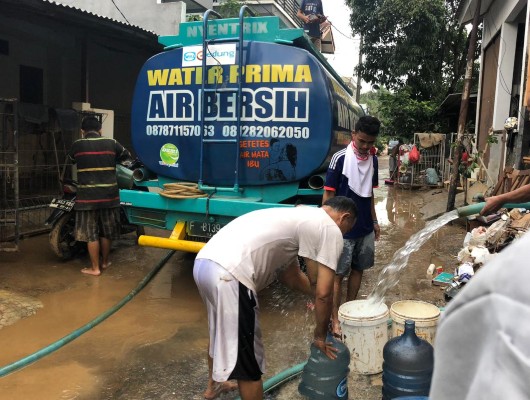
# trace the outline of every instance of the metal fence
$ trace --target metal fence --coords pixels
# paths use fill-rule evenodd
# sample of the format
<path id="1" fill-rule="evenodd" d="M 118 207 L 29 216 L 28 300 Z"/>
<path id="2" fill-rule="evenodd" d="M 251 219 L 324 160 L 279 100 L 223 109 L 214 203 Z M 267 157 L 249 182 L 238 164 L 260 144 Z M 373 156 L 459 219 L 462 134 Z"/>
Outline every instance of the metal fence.
<path id="1" fill-rule="evenodd" d="M 17 212 L 19 199 L 18 176 L 18 155 L 17 150 L 18 146 L 16 133 L 18 125 L 16 102 L 11 100 L 0 100 L 0 193 L 0 249 L 5 250 L 16 250 L 18 247 L 19 229 L 19 216 Z"/>
<path id="2" fill-rule="evenodd" d="M 414 144 L 409 144 L 401 145 L 399 149 L 398 172 L 398 184 L 410 187 L 418 187 L 429 186 L 434 187 L 443 186 L 443 180 L 445 176 L 446 164 L 446 135 L 442 134 L 414 133 Z M 419 161 L 413 163 L 409 161 L 409 154 L 414 145 L 420 153 Z"/>
<path id="3" fill-rule="evenodd" d="M 15 100 L 0 99 L 0 193 L 0 251 L 17 250 L 20 237 L 43 232 L 48 230 L 44 223 L 50 212 L 48 206 L 52 198 L 62 195 L 61 174 L 65 165 L 66 155 L 72 144 L 79 136 L 80 120 L 84 114 L 70 109 L 54 109 L 41 105 L 19 103 Z M 70 174 L 68 167 L 66 174 Z"/>
<path id="4" fill-rule="evenodd" d="M 446 134 L 430 134 L 414 133 L 414 143 L 420 152 L 420 159 L 418 163 L 412 165 L 412 175 L 411 180 L 413 185 L 422 186 L 443 186 L 443 180 L 445 173 L 445 156 Z M 421 143 L 420 138 L 427 138 L 428 147 Z M 430 142 L 428 138 L 433 138 Z"/>

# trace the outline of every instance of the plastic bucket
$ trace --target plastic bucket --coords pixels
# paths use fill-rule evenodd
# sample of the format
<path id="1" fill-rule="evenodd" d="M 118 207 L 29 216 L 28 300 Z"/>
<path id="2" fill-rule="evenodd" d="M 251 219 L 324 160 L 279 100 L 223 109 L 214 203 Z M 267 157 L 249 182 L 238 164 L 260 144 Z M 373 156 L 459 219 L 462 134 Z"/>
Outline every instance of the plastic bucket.
<path id="1" fill-rule="evenodd" d="M 414 300 L 404 300 L 392 303 L 390 310 L 390 317 L 392 321 L 391 337 L 396 337 L 402 335 L 404 331 L 405 320 L 409 319 L 415 321 L 416 335 L 433 345 L 435 337 L 437 324 L 440 316 L 440 312 L 439 308 L 432 304 L 426 302 Z"/>
<path id="2" fill-rule="evenodd" d="M 341 328 L 343 336 L 343 341 L 350 351 L 350 370 L 362 374 L 375 374 L 382 371 L 383 355 L 383 348 L 388 339 L 388 329 L 387 322 L 389 314 L 388 307 L 384 304 L 374 304 L 367 300 L 354 300 L 341 305 L 338 312 L 338 318 L 341 324 Z"/>

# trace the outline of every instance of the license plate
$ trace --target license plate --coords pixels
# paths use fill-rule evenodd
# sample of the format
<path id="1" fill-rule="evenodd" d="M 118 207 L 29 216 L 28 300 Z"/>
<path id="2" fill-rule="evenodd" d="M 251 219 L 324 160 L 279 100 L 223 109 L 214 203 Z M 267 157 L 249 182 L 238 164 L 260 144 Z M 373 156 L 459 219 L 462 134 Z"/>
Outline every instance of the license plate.
<path id="1" fill-rule="evenodd" d="M 214 223 L 199 221 L 189 221 L 187 227 L 187 231 L 188 235 L 193 236 L 203 237 L 210 238 L 222 228 L 225 224 L 218 223 Z"/>
<path id="2" fill-rule="evenodd" d="M 75 202 L 71 200 L 63 199 L 53 199 L 49 205 L 49 207 L 56 208 L 65 211 L 71 211 L 74 206 Z"/>

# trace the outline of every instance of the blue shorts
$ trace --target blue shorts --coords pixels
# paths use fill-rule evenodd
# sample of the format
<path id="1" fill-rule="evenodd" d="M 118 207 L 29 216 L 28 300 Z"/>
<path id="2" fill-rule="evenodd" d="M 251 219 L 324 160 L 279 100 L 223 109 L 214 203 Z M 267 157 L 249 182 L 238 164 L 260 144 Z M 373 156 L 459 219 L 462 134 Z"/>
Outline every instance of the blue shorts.
<path id="1" fill-rule="evenodd" d="M 374 265 L 375 243 L 375 233 L 371 232 L 370 234 L 356 239 L 344 239 L 344 245 L 342 253 L 337 266 L 336 274 L 342 276 L 347 276 L 351 269 L 362 271 L 370 268 Z"/>

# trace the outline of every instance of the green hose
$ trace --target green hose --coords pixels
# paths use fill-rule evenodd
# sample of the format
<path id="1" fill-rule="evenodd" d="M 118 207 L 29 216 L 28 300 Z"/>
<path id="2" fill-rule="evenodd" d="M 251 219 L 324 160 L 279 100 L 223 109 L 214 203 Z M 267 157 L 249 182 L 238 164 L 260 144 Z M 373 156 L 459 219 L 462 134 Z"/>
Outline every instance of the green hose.
<path id="1" fill-rule="evenodd" d="M 307 362 L 303 362 L 287 369 L 281 372 L 264 382 L 263 389 L 264 393 L 274 389 L 279 386 L 294 378 L 301 373 L 302 373 L 303 369 Z M 237 397 L 236 400 L 240 400 L 240 397 Z"/>
<path id="2" fill-rule="evenodd" d="M 174 250 L 168 252 L 166 256 L 153 268 L 133 290 L 118 303 L 114 306 L 94 319 L 90 322 L 64 337 L 36 352 L 17 361 L 0 368 L 0 377 L 3 377 L 31 364 L 67 344 L 88 331 L 112 315 L 122 307 L 144 288 L 147 284 L 165 264 L 175 252 Z"/>
<path id="3" fill-rule="evenodd" d="M 461 217 L 466 217 L 471 215 L 478 214 L 484 207 L 486 203 L 482 202 L 481 203 L 473 204 L 457 208 L 458 216 Z M 524 208 L 530 211 L 530 202 L 525 203 L 508 203 L 503 205 L 504 208 Z"/>

